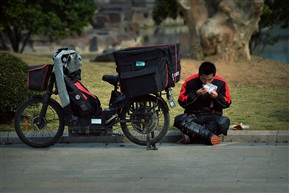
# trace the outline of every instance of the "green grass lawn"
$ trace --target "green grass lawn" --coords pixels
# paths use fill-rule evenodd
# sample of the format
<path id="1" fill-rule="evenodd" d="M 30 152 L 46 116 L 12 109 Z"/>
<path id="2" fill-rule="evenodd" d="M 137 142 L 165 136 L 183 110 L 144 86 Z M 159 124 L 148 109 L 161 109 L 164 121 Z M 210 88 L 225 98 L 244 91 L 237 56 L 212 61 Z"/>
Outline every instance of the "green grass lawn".
<path id="1" fill-rule="evenodd" d="M 230 86 L 231 96 L 233 101 L 229 109 L 224 109 L 224 115 L 229 117 L 231 121 L 231 125 L 243 123 L 243 124 L 248 125 L 250 130 L 289 130 L 289 105 L 288 98 L 287 94 L 289 90 L 289 85 L 276 87 L 262 88 L 247 86 L 238 87 Z M 178 105 L 175 109 L 171 109 L 171 115 L 172 123 L 174 117 L 178 114 L 182 113 L 183 109 Z M 174 88 L 174 94 L 176 100 L 180 90 L 180 85 Z"/>
<path id="2" fill-rule="evenodd" d="M 249 126 L 249 129 L 254 130 L 289 130 L 289 100 L 287 93 L 289 93 L 289 85 L 263 87 L 245 86 L 235 86 L 229 84 L 233 103 L 229 108 L 224 110 L 224 115 L 228 116 L 231 120 L 231 125 L 242 123 Z M 115 63 L 93 63 L 89 62 L 84 64 L 82 68 L 82 81 L 86 87 L 98 96 L 101 102 L 103 107 L 107 107 L 109 98 L 108 97 L 113 87 L 107 83 L 101 80 L 103 74 L 115 74 Z M 178 105 L 175 109 L 170 109 L 171 119 L 171 125 L 173 124 L 173 120 L 175 116 L 182 113 L 183 109 Z M 181 87 L 182 83 L 177 83 L 173 90 L 176 103 Z"/>
<path id="3" fill-rule="evenodd" d="M 283 85 L 265 87 L 243 86 L 234 86 L 229 83 L 233 103 L 230 108 L 224 110 L 224 115 L 228 116 L 231 120 L 231 125 L 242 123 L 249 126 L 249 130 L 289 130 L 289 99 L 288 95 L 289 91 L 289 84 Z M 102 81 L 102 76 L 105 74 L 116 74 L 115 65 L 114 63 L 89 62 L 89 59 L 84 57 L 82 68 L 82 82 L 90 91 L 98 96 L 101 102 L 103 108 L 107 108 L 109 100 L 110 93 L 113 88 L 113 86 L 106 82 Z M 36 65 L 35 60 L 38 64 L 45 63 L 52 63 L 52 59 L 48 57 L 41 58 L 40 56 L 34 56 L 16 55 L 30 65 Z M 170 109 L 171 125 L 171 129 L 174 129 L 173 122 L 175 116 L 182 113 L 183 109 L 178 105 L 175 109 Z M 181 83 L 177 83 L 175 87 L 173 88 L 175 101 L 177 102 L 178 95 L 181 87 Z M 14 130 L 13 128 L 13 124 L 9 125 L 0 125 L 0 131 Z"/>

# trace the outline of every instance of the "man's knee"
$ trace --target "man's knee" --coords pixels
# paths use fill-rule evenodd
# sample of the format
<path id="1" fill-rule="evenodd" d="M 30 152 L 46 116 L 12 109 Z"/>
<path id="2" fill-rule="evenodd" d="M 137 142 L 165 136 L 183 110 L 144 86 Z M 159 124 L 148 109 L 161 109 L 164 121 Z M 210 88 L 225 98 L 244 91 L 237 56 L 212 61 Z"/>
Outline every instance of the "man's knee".
<path id="1" fill-rule="evenodd" d="M 218 124 L 219 129 L 222 134 L 227 135 L 227 131 L 229 128 L 230 124 L 230 120 L 229 118 L 225 116 L 222 116 L 217 120 L 216 121 Z"/>
<path id="2" fill-rule="evenodd" d="M 194 116 L 189 115 L 185 114 L 179 114 L 181 115 L 177 115 L 174 120 L 174 127 L 178 128 L 182 133 L 187 134 L 188 134 L 190 129 L 193 128 L 199 127 L 200 125 L 194 122 L 195 120 Z"/>
<path id="3" fill-rule="evenodd" d="M 174 120 L 174 126 L 179 129 L 181 126 L 183 122 L 187 117 L 187 115 L 185 114 L 179 114 L 181 115 L 177 115 Z"/>

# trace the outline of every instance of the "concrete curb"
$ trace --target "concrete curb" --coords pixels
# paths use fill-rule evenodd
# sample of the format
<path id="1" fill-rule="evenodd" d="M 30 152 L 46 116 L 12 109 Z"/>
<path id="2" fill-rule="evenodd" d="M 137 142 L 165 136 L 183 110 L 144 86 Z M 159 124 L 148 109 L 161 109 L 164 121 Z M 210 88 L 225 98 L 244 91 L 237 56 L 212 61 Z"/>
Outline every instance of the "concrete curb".
<path id="1" fill-rule="evenodd" d="M 222 136 L 222 141 L 225 142 L 254 142 L 273 143 L 285 143 L 289 142 L 289 131 L 279 130 L 229 130 L 227 136 Z M 181 140 L 182 139 L 182 135 L 180 131 L 171 131 L 173 132 L 169 132 L 163 142 L 169 142 L 167 143 L 173 142 L 177 142 Z"/>
<path id="2" fill-rule="evenodd" d="M 227 136 L 223 136 L 222 139 L 223 142 L 247 142 L 247 143 L 251 142 L 274 143 L 289 143 L 289 131 L 279 130 L 229 130 Z M 103 136 L 82 136 L 72 137 L 64 134 L 62 138 L 60 139 L 59 143 L 122 143 L 129 142 L 125 137 L 121 135 Z M 17 144 L 22 143 L 15 132 L 0 132 L 0 144 Z M 176 131 L 170 131 L 162 141 L 164 143 L 176 143 L 180 141 L 183 137 L 180 131 L 174 130 Z"/>

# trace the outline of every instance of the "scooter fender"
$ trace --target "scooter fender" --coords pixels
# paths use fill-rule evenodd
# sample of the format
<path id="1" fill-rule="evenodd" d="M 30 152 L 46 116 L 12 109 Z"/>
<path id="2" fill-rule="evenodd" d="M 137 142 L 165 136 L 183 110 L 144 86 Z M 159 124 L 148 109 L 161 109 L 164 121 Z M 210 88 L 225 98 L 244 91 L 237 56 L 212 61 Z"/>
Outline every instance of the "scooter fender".
<path id="1" fill-rule="evenodd" d="M 165 111 L 166 109 L 168 113 L 169 111 L 169 107 L 167 103 L 162 97 L 154 95 L 144 95 L 140 97 L 152 97 L 157 98 L 159 102 L 163 104 L 165 108 Z"/>
<path id="2" fill-rule="evenodd" d="M 165 109 L 169 112 L 169 107 L 167 103 L 163 98 L 159 97 L 156 98 L 164 105 Z"/>
<path id="3" fill-rule="evenodd" d="M 53 103 L 57 106 L 60 108 L 58 109 L 62 109 L 62 113 L 64 116 L 64 112 L 62 106 L 55 100 L 51 98 L 48 99 L 48 100 Z M 34 98 L 38 98 L 43 99 L 43 96 L 41 95 L 35 95 L 31 96 Z"/>

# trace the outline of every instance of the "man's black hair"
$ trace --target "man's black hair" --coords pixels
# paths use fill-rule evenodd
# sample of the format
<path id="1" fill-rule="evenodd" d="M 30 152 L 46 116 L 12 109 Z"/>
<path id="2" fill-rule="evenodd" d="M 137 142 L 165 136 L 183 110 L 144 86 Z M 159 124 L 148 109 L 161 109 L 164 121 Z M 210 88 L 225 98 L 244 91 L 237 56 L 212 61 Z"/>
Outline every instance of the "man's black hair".
<path id="1" fill-rule="evenodd" d="M 210 62 L 204 62 L 200 65 L 199 70 L 199 76 L 204 74 L 207 75 L 213 74 L 214 77 L 216 73 L 216 68 L 214 64 Z"/>

